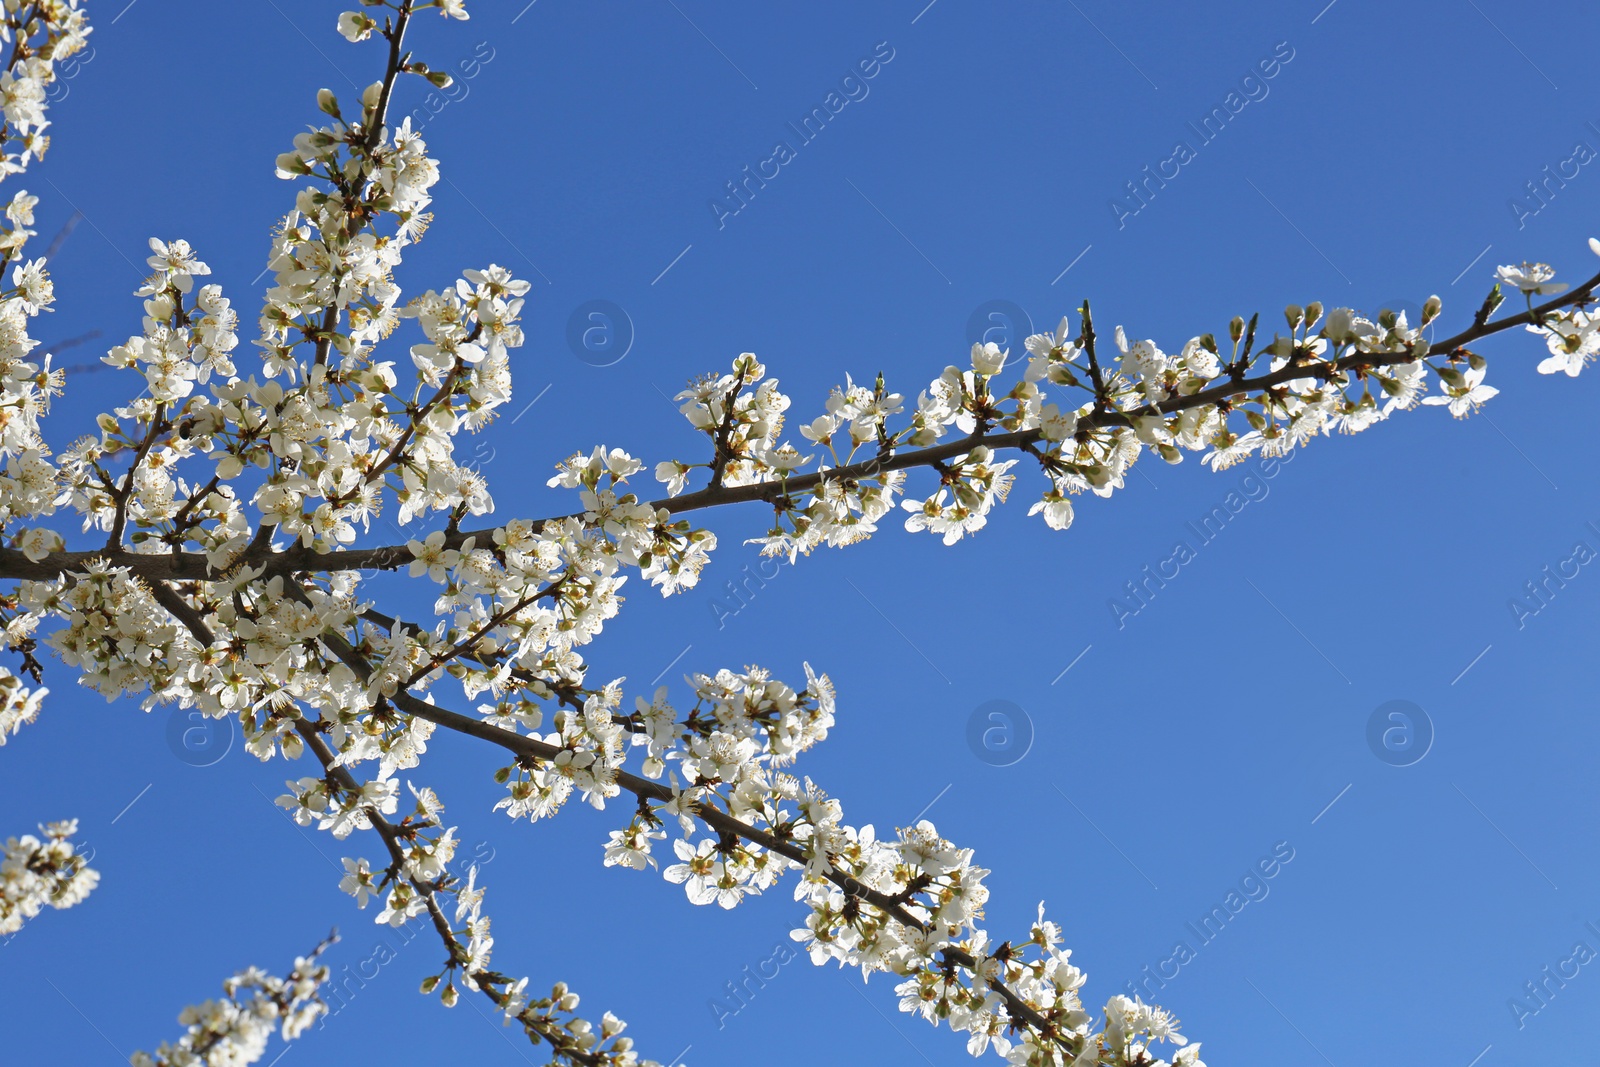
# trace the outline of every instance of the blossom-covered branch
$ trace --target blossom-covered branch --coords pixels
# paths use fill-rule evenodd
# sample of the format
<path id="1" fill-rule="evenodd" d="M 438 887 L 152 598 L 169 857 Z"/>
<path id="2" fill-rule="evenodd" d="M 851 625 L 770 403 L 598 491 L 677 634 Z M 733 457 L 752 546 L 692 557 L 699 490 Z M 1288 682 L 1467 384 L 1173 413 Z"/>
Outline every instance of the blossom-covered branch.
<path id="1" fill-rule="evenodd" d="M 391 777 L 396 768 L 415 766 L 429 731 L 425 728 L 410 746 L 389 746 L 378 780 L 362 783 L 345 766 L 356 752 L 347 730 L 331 730 L 329 723 L 295 718 L 294 734 L 322 765 L 326 775 L 288 782 L 292 791 L 278 800 L 302 826 L 314 823 L 342 839 L 358 828 L 377 832 L 392 860 L 376 880 L 366 860 L 345 858 L 346 875 L 340 885 L 363 907 L 387 886 L 386 906 L 375 921 L 398 926 L 425 911 L 448 953 L 444 967 L 421 984 L 424 994 L 439 988 L 442 1003 L 453 1007 L 459 996 L 452 977 L 458 972 L 466 988 L 483 993 L 511 1020 L 520 1022 L 531 1041 L 549 1043 L 556 1063 L 577 1067 L 661 1067 L 653 1061 L 639 1061 L 632 1051 L 632 1039 L 619 1036 L 626 1025 L 608 1011 L 597 1035 L 591 1022 L 574 1014 L 579 998 L 560 982 L 546 999 L 526 995 L 527 977 L 516 981 L 488 968 L 493 941 L 482 908 L 483 889 L 475 887 L 477 868 L 472 866 L 465 887 L 446 873 L 456 847 L 453 827 L 442 830 L 437 817 L 444 807 L 430 788 L 412 789 L 417 810 L 397 824 L 384 817 L 397 810 L 397 784 Z M 204 647 L 216 641 L 208 623 L 174 590 L 158 584 L 151 593 Z M 458 933 L 439 898 L 456 895 L 455 923 L 466 922 Z M 290 587 L 295 601 L 316 606 L 298 587 Z M 333 732 L 343 750 L 336 754 L 322 736 Z"/>
<path id="2" fill-rule="evenodd" d="M 576 1013 L 580 998 L 563 983 L 556 983 L 548 997 L 533 997 L 528 991 L 529 978 L 515 980 L 488 967 L 492 945 L 489 918 L 482 913 L 483 888 L 476 885 L 477 866 L 471 867 L 465 884 L 445 873 L 455 849 L 454 828 L 429 835 L 443 806 L 431 789 L 414 790 L 417 810 L 396 825 L 383 816 L 395 812 L 395 793 L 386 773 L 377 783 L 358 783 L 320 736 L 317 725 L 302 721 L 297 727 L 328 776 L 289 784 L 301 790 L 280 799 L 305 825 L 304 811 L 316 812 L 319 827 L 343 836 L 357 825 L 377 832 L 392 860 L 376 880 L 365 859 L 344 859 L 347 873 L 340 886 L 363 906 L 387 886 L 386 905 L 375 921 L 398 925 L 425 911 L 448 953 L 443 969 L 422 981 L 422 993 L 440 992 L 441 1002 L 452 1008 L 457 1002 L 456 975 L 467 989 L 481 993 L 501 1011 L 506 1021 L 519 1023 L 533 1044 L 548 1043 L 553 1063 L 571 1067 L 662 1067 L 654 1060 L 638 1060 L 631 1038 L 621 1036 L 626 1024 L 608 1011 L 598 1027 Z M 454 922 L 465 924 L 458 933 L 440 898 L 456 896 Z"/>
<path id="3" fill-rule="evenodd" d="M 0 43 L 6 46 L 5 70 L 0 73 L 0 107 L 4 113 L 0 126 L 0 179 L 25 171 L 34 158 L 42 158 L 49 147 L 49 136 L 43 132 L 51 123 L 44 117 L 48 106 L 47 88 L 55 79 L 54 64 L 81 51 L 91 30 L 85 14 L 78 7 L 78 0 L 19 0 L 6 4 L 0 15 Z M 13 244 L 19 246 L 31 233 L 18 237 L 18 230 L 12 229 L 0 243 L 0 247 L 9 253 Z M 32 222 L 12 217 L 14 226 Z M 28 198 L 30 208 L 37 198 Z"/>
<path id="4" fill-rule="evenodd" d="M 212 999 L 182 1009 L 177 1020 L 188 1029 L 176 1043 L 162 1043 L 153 1055 L 139 1050 L 131 1058 L 132 1067 L 197 1067 L 202 1064 L 244 1067 L 262 1058 L 275 1028 L 285 1042 L 298 1038 L 328 1009 L 317 991 L 329 976 L 329 969 L 315 961 L 339 938 L 336 932 L 317 945 L 307 956 L 298 957 L 286 978 L 278 978 L 251 966 L 223 982 L 224 999 Z"/>
<path id="5" fill-rule="evenodd" d="M 0 865 L 0 935 L 12 935 L 47 906 L 58 910 L 69 908 L 83 901 L 98 884 L 100 874 L 87 866 L 87 861 L 68 839 L 77 833 L 77 821 L 73 819 L 49 823 L 41 828 L 42 838 L 30 834 L 6 839 Z"/>
<path id="6" fill-rule="evenodd" d="M 1106 496 L 1145 446 L 1175 463 L 1184 449 L 1211 450 L 1206 462 L 1226 468 L 1259 449 L 1275 455 L 1322 432 L 1356 432 L 1418 402 L 1443 404 L 1462 416 L 1499 391 L 1482 384 L 1486 363 L 1466 345 L 1521 325 L 1545 338 L 1551 353 L 1538 370 L 1575 376 L 1600 349 L 1596 317 L 1587 313 L 1600 274 L 1567 293 L 1516 313 L 1490 320 L 1502 297 L 1498 281 L 1473 323 L 1445 340 L 1429 343 L 1422 331 L 1441 311 L 1430 302 L 1425 323 L 1410 329 L 1403 314 L 1374 323 L 1347 309 L 1333 309 L 1323 325 L 1321 305 L 1287 309 L 1297 329 L 1255 354 L 1236 345 L 1225 376 L 1211 335 L 1194 338 L 1175 360 L 1147 341 L 1130 348 L 1155 361 L 1166 384 L 1148 385 L 1136 367 L 1121 368 L 1101 388 L 1120 402 L 1104 409 L 1097 398 L 1046 425 L 1036 381 L 1060 379 L 1093 394 L 1092 386 L 1073 377 L 1072 365 L 1095 341 L 1086 307 L 1078 336 L 1068 343 L 1066 319 L 1055 333 L 1030 337 L 1031 359 L 1022 380 L 1003 396 L 994 381 L 1010 355 L 977 345 L 972 372 L 951 367 L 931 388 L 955 397 L 951 421 L 968 432 L 953 441 L 897 448 L 896 439 L 916 444 L 926 428 L 892 432 L 879 407 L 904 407 L 898 393 L 876 396 L 850 384 L 835 391 L 824 414 L 800 432 L 830 448 L 830 460 L 805 473 L 790 464 L 800 456 L 747 431 L 780 422 L 791 401 L 778 392 L 739 413 L 746 432 L 732 433 L 733 406 L 722 412 L 713 437 L 713 456 L 733 457 L 758 475 L 681 492 L 695 464 L 665 460 L 656 469 L 674 495 L 642 503 L 627 494 L 611 499 L 642 517 L 652 513 L 683 514 L 737 503 L 768 502 L 809 535 L 771 541 L 782 551 L 849 542 L 871 534 L 884 493 L 904 483 L 883 475 L 932 467 L 952 486 L 962 480 L 951 472 L 978 449 L 1032 454 L 1055 485 L 1044 497 L 1046 521 L 1069 522 L 1072 509 L 1059 496 L 1089 489 Z M 61 551 L 30 558 L 21 551 L 0 549 L 0 577 L 47 579 L 102 558 L 152 580 L 201 580 L 215 573 L 211 557 L 196 552 Z M 302 544 L 280 547 L 260 537 L 229 563 L 259 567 L 271 574 L 397 569 L 417 558 L 410 543 L 348 549 Z M 444 529 L 426 539 L 432 547 L 453 552 L 470 540 L 483 545 L 508 528 L 536 531 L 565 518 L 594 519 L 598 512 L 586 511 L 468 530 Z M 730 401 L 739 395 L 734 383 L 758 364 L 742 356 L 731 373 L 680 395 L 692 423 L 704 430 L 723 386 Z M 1500 275 L 1529 295 L 1566 289 L 1548 283 L 1548 267 L 1502 267 Z M 981 506 L 932 523 L 941 532 L 970 529 L 995 501 L 979 481 L 971 501 Z M 608 463 L 605 450 L 567 470 L 560 483 L 576 487 Z M 840 459 L 831 441 L 845 422 L 851 426 L 849 451 Z M 1075 444 L 1096 443 L 1064 456 L 1052 435 L 1065 433 Z M 443 387 L 418 409 L 424 418 L 447 393 Z M 372 466 L 380 473 L 398 461 L 402 446 Z M 851 498 L 844 515 L 828 522 L 841 493 Z M 1260 429 L 1229 429 L 1229 413 Z M 1424 398 L 1430 372 L 1443 392 Z M 1268 371 L 1249 375 L 1265 355 L 1271 357 Z M 639 466 L 630 464 L 613 483 L 624 482 Z M 416 430 L 414 425 L 400 431 L 403 445 Z M 774 465 L 761 460 L 761 451 L 780 457 Z M 1352 399 L 1344 390 L 1359 384 L 1362 392 Z M 880 491 L 862 496 L 861 482 Z M 855 458 L 871 442 L 870 458 Z"/>

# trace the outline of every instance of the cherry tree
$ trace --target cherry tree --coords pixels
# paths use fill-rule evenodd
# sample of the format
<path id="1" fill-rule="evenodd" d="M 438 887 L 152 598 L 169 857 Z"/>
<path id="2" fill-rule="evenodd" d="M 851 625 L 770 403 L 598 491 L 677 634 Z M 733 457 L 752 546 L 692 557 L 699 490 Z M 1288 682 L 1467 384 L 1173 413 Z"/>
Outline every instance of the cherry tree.
<path id="1" fill-rule="evenodd" d="M 931 533 L 948 545 L 981 530 L 1023 477 L 1031 480 L 1029 514 L 1064 532 L 1083 492 L 1108 499 L 1141 457 L 1177 464 L 1193 452 L 1214 472 L 1435 405 L 1462 419 L 1496 395 L 1474 341 L 1522 327 L 1548 347 L 1538 371 L 1576 376 L 1600 349 L 1600 317 L 1588 313 L 1600 274 L 1568 290 L 1545 263 L 1501 266 L 1486 298 L 1442 341 L 1425 335 L 1445 313 L 1438 296 L 1424 301 L 1419 322 L 1386 310 L 1374 322 L 1346 307 L 1288 306 L 1277 329 L 1243 316 L 1171 346 L 1097 326 L 1087 302 L 1015 353 L 983 343 L 911 396 L 888 381 L 845 382 L 800 415 L 753 352 L 690 383 L 675 399 L 706 445 L 699 458 L 639 458 L 592 440 L 559 460 L 549 484 L 573 491 L 569 513 L 537 516 L 492 500 L 487 479 L 456 452 L 510 400 L 527 282 L 493 263 L 442 274 L 439 289 L 403 295 L 393 272 L 426 231 L 441 166 L 407 120 L 388 117 L 397 84 L 409 75 L 448 85 L 412 48 L 425 13 L 467 20 L 465 0 L 367 0 L 327 22 L 367 57 L 376 79 L 353 100 L 318 91 L 319 126 L 297 135 L 275 163 L 293 202 L 276 222 L 253 342 L 241 349 L 235 300 L 181 235 L 151 238 L 141 331 L 104 354 L 129 382 L 127 403 L 88 421 L 67 411 L 81 437 L 52 453 L 41 426 L 66 382 L 28 330 L 55 298 L 45 260 L 28 255 L 36 196 L 15 191 L 0 230 L 10 280 L 0 295 L 0 580 L 0 620 L 17 668 L 0 673 L 0 745 L 38 716 L 51 656 L 98 693 L 237 719 L 255 758 L 284 761 L 289 781 L 277 804 L 348 848 L 341 888 L 390 926 L 425 917 L 448 961 L 420 985 L 447 1005 L 480 996 L 561 1065 L 650 1065 L 614 1014 L 580 1015 L 578 994 L 531 962 L 497 962 L 478 867 L 452 872 L 458 839 L 419 769 L 438 730 L 473 738 L 511 820 L 552 818 L 573 798 L 617 816 L 601 861 L 681 883 L 690 903 L 728 908 L 780 885 L 800 903 L 792 937 L 813 960 L 883 975 L 904 1011 L 962 1033 L 973 1056 L 995 1053 L 1015 1064 L 1204 1065 L 1169 1010 L 1118 994 L 1096 999 L 1043 905 L 1027 930 L 985 929 L 986 869 L 926 820 L 880 835 L 802 772 L 801 755 L 827 737 L 838 707 L 832 682 L 809 664 L 692 671 L 684 686 L 639 690 L 589 675 L 584 658 L 636 577 L 668 597 L 694 587 L 719 546 L 708 515 L 741 503 L 723 529 L 787 560 L 887 535 Z M 225 980 L 224 997 L 183 1010 L 184 1033 L 135 1064 L 254 1063 L 275 1033 L 293 1040 L 322 1014 L 323 942 L 278 978 L 252 968 Z M 2 177 L 22 174 L 47 151 L 46 87 L 91 32 L 77 0 L 7 0 Z M 99 879 L 73 847 L 71 818 L 7 842 L 0 870 L 0 934 L 87 897 Z M 400 570 L 436 595 L 434 619 L 406 618 L 368 593 L 371 575 Z M 382 514 L 413 534 L 388 544 L 371 527 Z"/>

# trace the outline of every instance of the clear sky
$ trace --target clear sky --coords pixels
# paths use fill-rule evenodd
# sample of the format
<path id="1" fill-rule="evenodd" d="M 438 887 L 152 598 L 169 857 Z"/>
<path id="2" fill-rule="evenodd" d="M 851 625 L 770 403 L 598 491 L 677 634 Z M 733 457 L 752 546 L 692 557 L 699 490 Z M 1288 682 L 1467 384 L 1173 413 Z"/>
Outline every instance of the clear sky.
<path id="1" fill-rule="evenodd" d="M 628 676 L 630 691 L 692 671 L 757 662 L 794 679 L 807 659 L 839 685 L 838 728 L 801 766 L 843 802 L 849 821 L 901 826 L 921 812 L 991 869 L 990 929 L 1021 935 L 1041 898 L 1064 927 L 1092 1003 L 1149 975 L 1213 1065 L 1424 1063 L 1453 1067 L 1588 1062 L 1600 996 L 1600 925 L 1594 634 L 1600 596 L 1600 525 L 1589 418 L 1598 378 L 1535 375 L 1544 346 L 1520 331 L 1482 344 L 1499 397 L 1466 423 L 1427 407 L 1352 438 L 1322 439 L 1274 470 L 1140 463 L 1126 493 L 1081 501 L 1073 529 L 1055 534 L 1023 513 L 1042 485 L 1030 472 L 980 536 L 951 548 L 891 527 L 867 544 L 782 567 L 739 605 L 718 590 L 756 560 L 759 508 L 712 515 L 722 546 L 702 588 L 665 602 L 640 583 L 592 655 L 592 679 Z M 699 440 L 662 396 L 755 350 L 810 420 L 848 372 L 914 396 L 985 329 L 1050 324 L 1088 296 L 1100 321 L 1173 348 L 1240 315 L 1315 300 L 1373 311 L 1442 296 L 1448 331 L 1467 321 L 1501 263 L 1549 259 L 1574 283 L 1597 268 L 1584 239 L 1600 233 L 1600 86 L 1595 5 L 1443 0 L 1124 5 L 1098 0 L 739 4 L 716 0 L 475 0 L 470 23 L 423 20 L 413 42 L 433 67 L 474 72 L 434 116 L 417 81 L 403 90 L 443 168 L 433 227 L 401 277 L 412 292 L 495 261 L 534 280 L 510 413 L 478 441 L 501 516 L 546 514 L 570 504 L 543 484 L 553 462 L 602 442 L 647 459 L 702 459 Z M 257 764 L 225 730 L 206 748 L 166 711 L 103 703 L 52 662 L 45 714 L 0 753 L 0 834 L 78 815 L 104 881 L 77 911 L 45 914 L 0 950 L 0 1002 L 9 1062 L 104 1064 L 178 1034 L 174 1014 L 250 962 L 280 971 L 336 924 L 346 937 L 328 956 L 350 989 L 336 1014 L 280 1062 L 544 1063 L 467 1000 L 450 1012 L 414 992 L 441 954 L 427 935 L 399 946 L 337 890 L 337 859 L 378 848 L 297 829 L 270 802 L 306 765 Z M 346 45 L 324 0 L 95 0 L 94 55 L 57 92 L 51 155 L 17 183 L 40 195 L 41 242 L 79 208 L 85 217 L 54 262 L 59 305 L 38 331 L 48 343 L 99 331 L 59 361 L 89 364 L 137 328 L 146 238 L 188 238 L 249 321 L 273 225 L 293 198 L 271 163 L 316 115 L 319 86 L 347 95 L 379 74 L 378 48 Z M 494 758 L 479 745 L 438 737 L 423 768 L 483 869 L 502 969 L 572 982 L 591 1011 L 618 1011 L 651 1057 L 697 1064 L 966 1063 L 960 1038 L 897 1014 L 889 983 L 790 962 L 736 1003 L 725 985 L 767 967 L 801 913 L 785 886 L 730 913 L 692 906 L 656 874 L 601 868 L 601 843 L 624 816 L 577 806 L 533 828 L 492 814 Z M 73 374 L 49 430 L 64 445 L 128 387 L 111 371 Z M 998 708 L 1031 743 L 998 752 L 969 744 Z"/>

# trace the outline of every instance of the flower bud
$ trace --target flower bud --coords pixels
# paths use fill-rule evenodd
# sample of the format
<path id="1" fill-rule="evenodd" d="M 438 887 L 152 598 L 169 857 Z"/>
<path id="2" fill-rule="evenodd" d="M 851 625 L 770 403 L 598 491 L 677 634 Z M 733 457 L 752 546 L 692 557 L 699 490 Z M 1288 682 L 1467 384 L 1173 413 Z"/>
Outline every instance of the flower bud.
<path id="1" fill-rule="evenodd" d="M 1328 313 L 1327 322 L 1323 331 L 1327 338 L 1336 345 L 1346 343 L 1353 338 L 1354 313 L 1352 309 L 1340 307 L 1332 310 Z"/>
<path id="2" fill-rule="evenodd" d="M 1500 284 L 1496 282 L 1492 287 L 1481 307 L 1477 316 L 1479 320 L 1487 320 L 1498 308 L 1504 300 L 1504 295 L 1501 290 Z"/>

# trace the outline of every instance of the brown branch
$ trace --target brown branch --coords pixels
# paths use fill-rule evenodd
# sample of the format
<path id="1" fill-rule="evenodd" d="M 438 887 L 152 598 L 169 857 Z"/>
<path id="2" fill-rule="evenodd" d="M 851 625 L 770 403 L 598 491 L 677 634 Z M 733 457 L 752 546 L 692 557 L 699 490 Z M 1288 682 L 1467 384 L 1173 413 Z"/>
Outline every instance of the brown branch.
<path id="1" fill-rule="evenodd" d="M 744 385 L 745 368 L 741 367 L 725 400 L 725 409 L 722 424 L 713 437 L 713 458 L 711 468 L 711 486 L 718 489 L 722 486 L 727 465 L 732 458 L 729 442 L 731 438 L 737 399 Z"/>
<path id="2" fill-rule="evenodd" d="M 435 653 L 424 666 L 418 668 L 400 685 L 402 689 L 410 688 L 430 672 L 450 661 L 467 654 L 492 630 L 508 621 L 515 614 L 544 596 L 552 593 L 562 584 L 559 580 L 534 593 L 526 595 L 510 606 L 500 610 L 460 641 L 454 645 L 448 654 Z"/>
<path id="3" fill-rule="evenodd" d="M 75 209 L 73 213 L 63 225 L 52 240 L 43 256 L 47 263 L 53 263 L 55 257 L 79 223 L 84 217 L 82 211 Z"/>
<path id="4" fill-rule="evenodd" d="M 387 114 L 393 88 L 404 62 L 402 52 L 404 39 L 412 13 L 413 0 L 402 0 L 397 11 L 392 29 L 386 28 L 383 32 L 390 46 L 378 103 L 375 112 L 376 120 L 366 132 L 364 147 L 369 154 L 376 149 Z"/>
<path id="5" fill-rule="evenodd" d="M 316 368 L 326 366 L 333 334 L 338 324 L 340 311 L 336 304 L 325 308 L 323 319 L 316 332 L 316 344 L 313 364 Z"/>
<path id="6" fill-rule="evenodd" d="M 188 604 L 177 591 L 163 581 L 150 584 L 153 597 L 176 619 L 186 627 L 194 638 L 204 647 L 209 647 L 214 643 L 215 637 L 199 611 Z"/>
<path id="7" fill-rule="evenodd" d="M 108 486 L 115 505 L 115 514 L 112 528 L 106 544 L 107 551 L 120 547 L 125 530 L 127 509 L 132 495 L 133 483 L 136 473 L 161 433 L 170 428 L 165 419 L 166 403 L 161 401 L 155 408 L 148 431 L 139 446 L 120 487 Z"/>
<path id="8" fill-rule="evenodd" d="M 1082 323 L 1080 339 L 1087 356 L 1090 375 L 1093 385 L 1095 415 L 1104 414 L 1108 409 L 1108 389 L 1097 356 L 1095 331 L 1093 325 L 1089 301 L 1085 300 L 1080 309 Z"/>
<path id="9" fill-rule="evenodd" d="M 373 119 L 366 130 L 362 143 L 363 154 L 370 156 L 376 149 L 383 130 L 393 87 L 403 64 L 402 50 L 404 37 L 412 12 L 412 0 L 402 0 L 396 14 L 394 26 L 383 31 L 390 46 L 378 102 L 374 110 Z M 331 346 L 333 332 L 337 328 L 340 311 L 335 303 L 327 307 L 317 333 L 314 366 L 321 367 L 326 365 Z"/>
<path id="10" fill-rule="evenodd" d="M 181 537 L 190 528 L 198 523 L 185 524 L 192 510 L 212 493 L 220 484 L 220 475 L 213 475 L 209 482 L 202 488 L 192 494 L 173 518 L 174 535 Z M 173 543 L 175 548 L 181 545 L 181 540 Z"/>
<path id="11" fill-rule="evenodd" d="M 369 484 L 384 474 L 386 470 L 402 458 L 405 447 L 415 435 L 417 427 L 440 403 L 452 396 L 463 379 L 466 365 L 459 357 L 435 394 L 410 416 L 406 428 L 384 459 L 372 467 L 363 478 L 363 482 Z M 481 335 L 481 323 L 466 339 L 467 344 L 474 341 Z"/>

